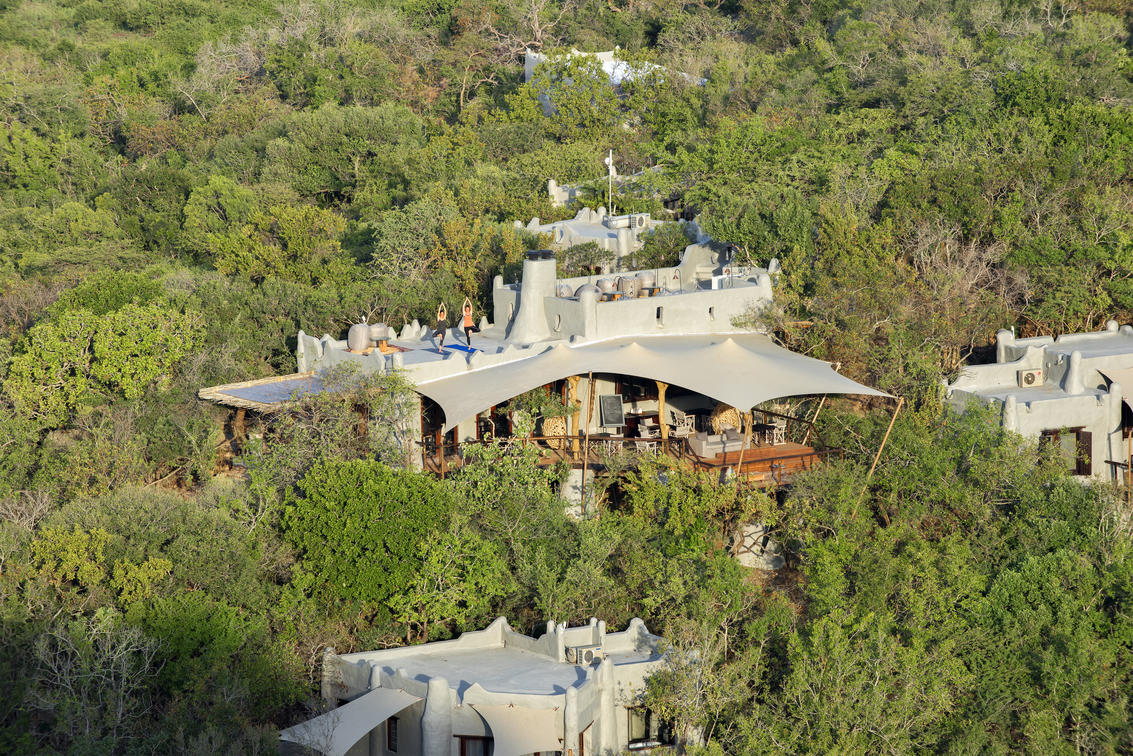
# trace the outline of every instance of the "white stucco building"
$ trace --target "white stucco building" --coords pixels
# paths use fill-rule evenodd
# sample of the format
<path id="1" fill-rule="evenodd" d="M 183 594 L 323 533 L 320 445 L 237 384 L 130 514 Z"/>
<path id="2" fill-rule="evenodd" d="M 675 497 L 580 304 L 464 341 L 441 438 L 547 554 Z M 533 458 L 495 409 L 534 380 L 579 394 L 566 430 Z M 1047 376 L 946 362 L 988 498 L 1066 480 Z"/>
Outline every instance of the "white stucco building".
<path id="1" fill-rule="evenodd" d="M 777 260 L 765 268 L 738 264 L 726 245 L 710 241 L 687 245 L 677 266 L 560 278 L 552 250 L 529 251 L 518 282 L 494 279 L 490 317 L 480 314 L 468 349 L 459 311 L 451 313 L 442 349 L 433 323 L 410 322 L 397 330 L 385 324 L 354 324 L 345 339 L 297 333 L 297 374 L 205 388 L 200 398 L 242 409 L 271 413 L 302 395 L 324 391 L 323 377 L 344 365 L 366 374 L 396 372 L 411 381 L 422 400 L 403 435 L 414 440 L 413 464 L 441 473 L 460 461 L 459 446 L 509 436 L 513 430 L 509 402 L 527 392 L 542 387 L 574 410 L 554 428 L 544 422 L 537 443 L 584 472 L 596 448 L 661 448 L 710 469 L 739 469 L 781 484 L 784 475 L 809 467 L 820 458 L 814 448 L 790 439 L 790 419 L 765 417 L 761 426 L 748 414 L 752 407 L 785 397 L 851 394 L 886 396 L 838 374 L 830 364 L 788 351 L 741 320 L 772 303 Z"/>
<path id="2" fill-rule="evenodd" d="M 515 226 L 534 233 L 547 235 L 551 251 L 561 251 L 572 246 L 593 243 L 600 249 L 608 253 L 613 264 L 606 270 L 621 270 L 620 261 L 642 247 L 648 235 L 665 224 L 679 222 L 653 219 L 650 213 L 637 213 L 613 216 L 608 215 L 604 206 L 596 209 L 585 207 L 580 208 L 574 218 L 544 223 L 538 218 L 532 218 L 525 227 L 517 220 Z M 707 245 L 711 240 L 701 233 L 696 225 L 679 221 L 702 245 Z M 549 192 L 562 191 L 557 185 L 549 186 Z"/>
<path id="3" fill-rule="evenodd" d="M 325 714 L 283 731 L 281 739 L 329 756 L 523 756 L 534 753 L 564 756 L 611 755 L 630 750 L 652 751 L 673 741 L 668 727 L 640 705 L 646 678 L 664 663 L 663 639 L 649 633 L 641 620 L 635 618 L 623 632 L 607 632 L 604 622 L 592 619 L 587 626 L 569 627 L 548 622 L 545 633 L 536 639 L 513 631 L 502 616 L 482 631 L 464 633 L 458 639 L 377 651 L 337 655 L 330 652 L 324 657 L 323 696 L 329 702 L 344 702 Z"/>
<path id="4" fill-rule="evenodd" d="M 707 82 L 705 78 L 691 76 L 682 72 L 673 73 L 656 64 L 644 61 L 632 62 L 620 59 L 618 47 L 611 51 L 586 52 L 571 48 L 571 50 L 548 54 L 528 49 L 525 51 L 524 82 L 529 84 L 535 79 L 538 67 L 549 61 L 557 60 L 586 59 L 594 62 L 608 81 L 611 88 L 620 92 L 626 83 L 643 80 L 652 75 L 662 78 L 670 76 L 696 86 L 704 86 Z M 557 109 L 547 93 L 539 93 L 539 100 L 546 115 L 552 115 Z"/>
<path id="5" fill-rule="evenodd" d="M 969 366 L 945 388 L 947 401 L 961 412 L 973 402 L 993 405 L 998 411 L 1002 426 L 1034 440 L 1044 439 L 1059 446 L 1072 470 L 1078 475 L 1111 481 L 1130 459 L 1129 439 L 1133 416 L 1128 409 L 1133 398 L 1133 327 L 1109 321 L 1104 331 L 1051 337 L 1015 338 L 1011 331 L 998 331 L 996 363 Z"/>
<path id="6" fill-rule="evenodd" d="M 640 79 L 650 74 L 673 75 L 691 84 L 703 87 L 707 82 L 706 78 L 694 77 L 684 73 L 669 74 L 663 67 L 647 62 L 630 62 L 619 58 L 619 49 L 595 52 L 580 51 L 572 48 L 569 52 L 556 53 L 561 58 L 588 58 L 596 62 L 608 80 L 611 87 L 618 88 L 625 82 Z M 555 58 L 555 54 L 545 54 L 528 48 L 525 52 L 524 71 L 524 82 L 529 83 L 533 80 L 539 65 Z"/>
<path id="7" fill-rule="evenodd" d="M 657 65 L 648 63 L 631 63 L 618 58 L 618 48 L 608 51 L 586 52 L 575 49 L 559 54 L 566 58 L 590 58 L 599 65 L 613 87 L 621 86 L 624 81 L 639 78 L 651 72 L 664 70 Z M 530 83 L 534 77 L 537 67 L 546 61 L 551 60 L 554 56 L 528 49 L 525 51 L 524 70 L 524 83 Z"/>

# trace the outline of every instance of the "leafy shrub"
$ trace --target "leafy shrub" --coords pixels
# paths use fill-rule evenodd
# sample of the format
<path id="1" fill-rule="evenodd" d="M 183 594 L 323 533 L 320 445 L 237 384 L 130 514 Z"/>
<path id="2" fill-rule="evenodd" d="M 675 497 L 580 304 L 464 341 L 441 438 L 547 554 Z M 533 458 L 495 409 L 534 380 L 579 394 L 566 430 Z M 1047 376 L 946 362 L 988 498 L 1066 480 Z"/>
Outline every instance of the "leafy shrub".
<path id="1" fill-rule="evenodd" d="M 394 470 L 376 461 L 324 461 L 311 468 L 297 485 L 283 512 L 282 536 L 297 549 L 300 560 L 294 580 L 299 588 L 328 600 L 355 603 L 384 612 L 382 605 L 406 586 L 423 565 L 420 545 L 443 531 L 455 503 L 449 490 L 438 480 L 424 473 Z"/>

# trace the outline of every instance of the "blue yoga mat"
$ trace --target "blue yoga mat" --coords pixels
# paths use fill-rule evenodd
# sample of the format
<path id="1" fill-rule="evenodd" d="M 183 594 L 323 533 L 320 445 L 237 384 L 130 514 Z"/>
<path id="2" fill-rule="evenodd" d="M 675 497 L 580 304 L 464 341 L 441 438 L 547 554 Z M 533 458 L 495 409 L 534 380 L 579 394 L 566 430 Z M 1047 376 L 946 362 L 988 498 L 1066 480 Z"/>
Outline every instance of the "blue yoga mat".
<path id="1" fill-rule="evenodd" d="M 451 349 L 468 353 L 472 353 L 478 351 L 477 349 L 457 344 L 445 345 L 445 349 Z"/>

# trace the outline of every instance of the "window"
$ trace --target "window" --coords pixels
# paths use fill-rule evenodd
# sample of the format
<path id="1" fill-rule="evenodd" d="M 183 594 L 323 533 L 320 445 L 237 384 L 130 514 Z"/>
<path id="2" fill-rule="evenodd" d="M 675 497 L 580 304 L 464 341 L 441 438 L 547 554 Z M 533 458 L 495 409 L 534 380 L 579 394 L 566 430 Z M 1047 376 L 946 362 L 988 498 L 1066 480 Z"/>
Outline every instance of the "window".
<path id="1" fill-rule="evenodd" d="M 708 308 L 708 317 L 710 321 L 715 320 L 715 310 L 714 306 Z"/>
<path id="2" fill-rule="evenodd" d="M 398 753 L 398 729 L 399 721 L 397 716 L 392 716 L 386 722 L 386 750 L 393 753 Z"/>
<path id="3" fill-rule="evenodd" d="M 1041 433 L 1040 443 L 1053 445 L 1060 455 L 1067 462 L 1069 472 L 1076 475 L 1092 475 L 1092 433 L 1080 428 L 1072 429 L 1046 430 Z"/>
<path id="4" fill-rule="evenodd" d="M 628 742 L 629 750 L 634 751 L 675 744 L 675 738 L 670 724 L 662 721 L 654 715 L 652 711 L 645 707 L 627 708 L 628 720 Z"/>
<path id="5" fill-rule="evenodd" d="M 479 736 L 455 736 L 459 742 L 459 756 L 490 756 L 491 748 L 492 738 Z"/>
<path id="6" fill-rule="evenodd" d="M 620 394 L 628 401 L 640 401 L 657 400 L 659 396 L 656 381 L 652 380 L 640 380 L 629 377 L 625 377 L 617 381 L 616 393 Z"/>
<path id="7" fill-rule="evenodd" d="M 658 326 L 662 326 L 664 322 L 663 317 L 663 307 L 657 307 L 655 315 L 656 321 Z"/>

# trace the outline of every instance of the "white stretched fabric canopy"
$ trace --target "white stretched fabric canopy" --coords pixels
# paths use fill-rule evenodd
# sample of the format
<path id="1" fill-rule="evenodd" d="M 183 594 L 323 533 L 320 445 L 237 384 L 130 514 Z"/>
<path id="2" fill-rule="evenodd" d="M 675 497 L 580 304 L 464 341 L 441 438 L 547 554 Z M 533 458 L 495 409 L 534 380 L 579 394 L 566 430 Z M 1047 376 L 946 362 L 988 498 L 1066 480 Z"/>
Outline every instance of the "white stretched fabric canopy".
<path id="1" fill-rule="evenodd" d="M 281 732 L 280 738 L 318 751 L 328 756 L 342 756 L 372 729 L 398 712 L 421 699 L 397 689 L 377 688 L 333 710 Z"/>
<path id="2" fill-rule="evenodd" d="M 556 709 L 536 709 L 520 707 L 474 704 L 474 708 L 488 723 L 493 739 L 493 756 L 519 756 L 544 751 L 563 751 L 562 736 L 562 713 Z"/>
<path id="3" fill-rule="evenodd" d="M 696 392 L 744 411 L 765 401 L 784 397 L 817 394 L 850 394 L 890 396 L 837 374 L 829 363 L 797 354 L 773 344 L 766 336 L 751 334 L 620 339 L 578 346 L 558 344 L 534 356 L 418 384 L 417 391 L 439 404 L 445 413 L 445 432 L 460 422 L 520 394 L 559 379 L 590 372 L 619 374 L 657 380 Z"/>

